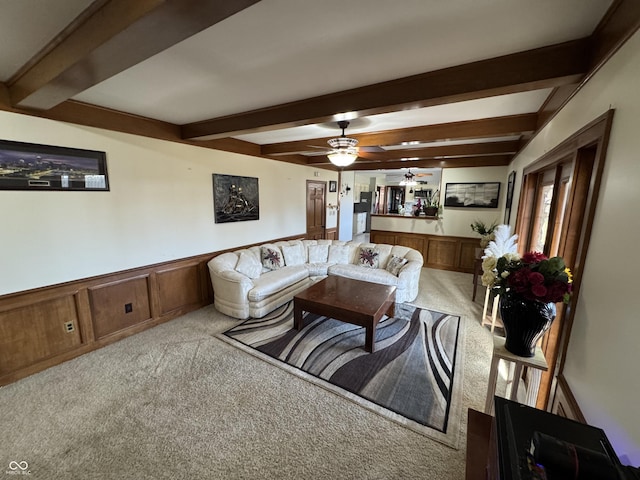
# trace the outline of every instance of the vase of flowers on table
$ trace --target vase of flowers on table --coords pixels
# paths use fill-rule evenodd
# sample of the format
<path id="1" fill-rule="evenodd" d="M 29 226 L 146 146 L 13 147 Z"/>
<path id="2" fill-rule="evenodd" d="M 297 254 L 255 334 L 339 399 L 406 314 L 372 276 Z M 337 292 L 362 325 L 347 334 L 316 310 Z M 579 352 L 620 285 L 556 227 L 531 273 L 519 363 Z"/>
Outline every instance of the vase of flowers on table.
<path id="1" fill-rule="evenodd" d="M 555 316 L 556 310 L 555 304 L 560 302 L 569 303 L 572 291 L 572 275 L 561 257 L 549 258 L 538 252 L 528 252 L 521 257 L 516 253 L 507 253 L 499 257 L 487 256 L 483 261 L 483 284 L 491 289 L 492 293 L 500 296 L 500 311 L 505 330 L 505 348 L 514 354 L 525 357 L 534 357 L 536 343 L 549 328 Z"/>
<path id="2" fill-rule="evenodd" d="M 490 225 L 485 224 L 482 220 L 475 220 L 470 226 L 473 231 L 481 235 L 480 245 L 483 249 L 487 247 L 490 241 L 494 239 L 494 232 L 497 225 L 495 221 Z"/>

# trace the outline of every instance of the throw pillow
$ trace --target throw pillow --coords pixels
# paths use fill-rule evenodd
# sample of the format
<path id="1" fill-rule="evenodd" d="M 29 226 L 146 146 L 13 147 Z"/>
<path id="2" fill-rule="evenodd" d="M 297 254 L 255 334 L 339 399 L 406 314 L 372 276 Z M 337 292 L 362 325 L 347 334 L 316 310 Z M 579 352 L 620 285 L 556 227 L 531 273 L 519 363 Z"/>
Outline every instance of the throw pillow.
<path id="1" fill-rule="evenodd" d="M 409 261 L 405 258 L 400 257 L 393 255 L 388 262 L 386 270 L 393 274 L 393 275 L 398 276 L 402 267 Z"/>
<path id="2" fill-rule="evenodd" d="M 329 248 L 328 263 L 337 264 L 349 264 L 349 247 L 346 245 L 330 245 Z"/>
<path id="3" fill-rule="evenodd" d="M 296 244 L 292 245 L 283 245 L 281 248 L 284 258 L 286 266 L 305 264 L 305 259 L 303 253 L 302 244 Z"/>
<path id="4" fill-rule="evenodd" d="M 262 265 L 266 268 L 272 270 L 276 270 L 282 268 L 284 265 L 284 263 L 281 252 L 279 248 L 275 246 L 261 246 L 261 253 Z"/>
<path id="5" fill-rule="evenodd" d="M 246 251 L 241 251 L 238 262 L 235 268 L 236 271 L 243 274 L 252 279 L 255 279 L 260 277 L 262 270 L 262 265 L 256 256 Z"/>
<path id="6" fill-rule="evenodd" d="M 328 257 L 329 245 L 311 245 L 308 247 L 309 259 L 309 263 L 326 263 Z"/>
<path id="7" fill-rule="evenodd" d="M 361 247 L 360 249 L 358 263 L 361 266 L 375 269 L 379 268 L 379 253 L 376 248 L 371 248 Z"/>

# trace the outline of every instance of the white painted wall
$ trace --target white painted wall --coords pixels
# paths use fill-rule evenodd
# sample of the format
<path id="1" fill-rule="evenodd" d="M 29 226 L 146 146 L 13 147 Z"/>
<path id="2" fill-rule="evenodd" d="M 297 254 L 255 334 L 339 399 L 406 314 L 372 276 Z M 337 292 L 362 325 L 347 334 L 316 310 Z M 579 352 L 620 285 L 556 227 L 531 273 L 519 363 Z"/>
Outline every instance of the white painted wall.
<path id="1" fill-rule="evenodd" d="M 343 171 L 341 177 L 341 183 L 338 187 L 340 214 L 339 222 L 340 222 L 338 239 L 344 241 L 350 241 L 353 237 L 353 223 L 354 203 L 355 181 L 355 175 L 354 171 Z M 347 193 L 346 189 L 347 185 L 350 189 Z"/>
<path id="2" fill-rule="evenodd" d="M 522 169 L 578 130 L 611 108 L 615 111 L 602 184 L 575 319 L 568 350 L 565 372 L 569 385 L 589 422 L 604 429 L 624 463 L 640 464 L 640 313 L 640 302 L 638 273 L 640 269 L 640 224 L 638 213 L 640 206 L 640 32 L 636 34 L 589 82 L 518 157 L 515 166 L 521 179 Z M 514 210 L 519 196 L 519 187 L 514 194 Z"/>
<path id="3" fill-rule="evenodd" d="M 337 180 L 337 173 L 323 170 L 315 178 L 312 168 L 69 124 L 0 111 L 0 131 L 3 139 L 106 151 L 110 192 L 0 191 L 1 222 L 0 227 L 0 294 L 4 294 L 117 271 L 285 236 L 303 234 L 306 229 L 306 179 Z M 212 173 L 259 177 L 260 220 L 225 224 L 214 224 L 212 182 Z M 337 215 L 327 215 L 327 226 L 336 226 Z M 328 202 L 337 203 L 337 194 L 328 194 Z"/>

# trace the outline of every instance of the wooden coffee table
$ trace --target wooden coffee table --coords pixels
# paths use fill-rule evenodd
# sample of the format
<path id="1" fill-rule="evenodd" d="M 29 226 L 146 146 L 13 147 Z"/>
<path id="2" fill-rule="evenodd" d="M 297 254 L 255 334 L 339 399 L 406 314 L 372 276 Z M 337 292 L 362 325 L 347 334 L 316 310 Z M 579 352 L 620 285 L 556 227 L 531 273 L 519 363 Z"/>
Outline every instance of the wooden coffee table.
<path id="1" fill-rule="evenodd" d="M 329 276 L 305 290 L 294 296 L 294 329 L 301 330 L 303 326 L 303 311 L 319 314 L 348 323 L 366 328 L 365 345 L 365 350 L 372 353 L 375 348 L 375 330 L 378 323 L 385 313 L 390 316 L 394 316 L 395 295 L 396 287 L 383 285 L 336 276 Z"/>

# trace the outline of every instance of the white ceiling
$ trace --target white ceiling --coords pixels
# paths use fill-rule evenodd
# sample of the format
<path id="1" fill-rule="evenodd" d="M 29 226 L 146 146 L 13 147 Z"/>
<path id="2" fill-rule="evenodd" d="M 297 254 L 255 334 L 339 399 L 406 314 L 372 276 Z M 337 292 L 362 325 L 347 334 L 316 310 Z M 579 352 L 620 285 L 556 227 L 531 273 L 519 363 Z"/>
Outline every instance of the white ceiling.
<path id="1" fill-rule="evenodd" d="M 586 36 L 591 33 L 611 2 L 600 0 L 456 0 L 452 1 L 432 0 L 263 0 L 257 4 L 76 96 L 78 100 L 179 124 L 187 123 L 287 102 L 539 47 Z"/>
<path id="2" fill-rule="evenodd" d="M 560 43 L 589 36 L 614 0 L 263 0 L 218 23 L 75 95 L 74 100 L 180 125 L 263 108 L 508 54 Z M 0 2 L 0 81 L 6 82 L 83 11 L 94 3 L 89 0 L 17 0 Z M 415 109 L 393 111 L 354 120 L 346 134 L 354 134 L 537 112 L 552 90 L 547 88 Z M 235 135 L 238 139 L 260 145 L 333 136 L 340 132 L 332 122 Z"/>

